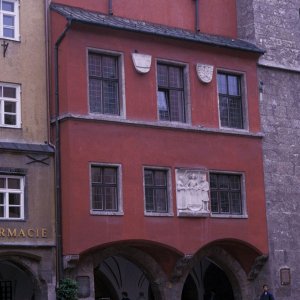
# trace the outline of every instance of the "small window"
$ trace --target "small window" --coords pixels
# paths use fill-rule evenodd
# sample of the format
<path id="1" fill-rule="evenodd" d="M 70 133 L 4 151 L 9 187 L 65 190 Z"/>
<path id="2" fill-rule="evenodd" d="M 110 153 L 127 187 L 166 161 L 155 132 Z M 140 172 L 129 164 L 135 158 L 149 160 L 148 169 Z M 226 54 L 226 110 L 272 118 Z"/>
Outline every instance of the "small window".
<path id="1" fill-rule="evenodd" d="M 12 286 L 13 288 L 12 281 L 4 280 L 0 280 L 0 299 L 3 300 L 12 300 L 13 298 L 13 291 Z"/>
<path id="2" fill-rule="evenodd" d="M 24 178 L 19 176 L 14 176 L 0 175 L 0 219 L 12 220 L 19 219 L 24 219 Z"/>
<path id="3" fill-rule="evenodd" d="M 98 53 L 89 53 L 88 57 L 89 71 L 89 108 L 91 113 L 95 113 L 109 115 L 120 115 L 120 107 L 119 84 L 119 77 L 118 62 L 119 58 L 116 56 Z"/>
<path id="4" fill-rule="evenodd" d="M 144 169 L 144 175 L 145 197 L 145 210 L 147 214 L 147 212 L 154 213 L 167 213 L 169 210 L 169 206 L 168 175 L 168 171 L 159 169 L 150 169 L 146 168 L 148 169 Z"/>
<path id="5" fill-rule="evenodd" d="M 239 75 L 223 73 L 219 73 L 217 74 L 219 101 L 219 110 L 221 126 L 226 127 L 240 129 L 244 129 L 244 111 L 241 86 L 242 77 Z"/>
<path id="6" fill-rule="evenodd" d="M 122 208 L 120 206 L 120 183 L 119 167 L 112 165 L 91 165 L 91 213 L 110 213 L 121 212 Z"/>
<path id="7" fill-rule="evenodd" d="M 210 182 L 211 204 L 211 210 L 212 214 L 240 215 L 243 215 L 243 205 L 242 196 L 241 179 L 241 175 L 236 174 L 214 173 L 210 173 Z"/>
<path id="8" fill-rule="evenodd" d="M 159 120 L 164 121 L 186 122 L 186 108 L 184 88 L 184 68 L 180 66 L 170 65 L 158 63 L 157 68 L 157 81 L 158 85 L 157 98 L 158 106 Z"/>
<path id="9" fill-rule="evenodd" d="M 20 88 L 18 85 L 14 85 L 10 84 L 0 83 L 0 126 L 5 127 L 12 127 L 19 128 L 21 123 L 20 112 Z"/>
<path id="10" fill-rule="evenodd" d="M 17 0 L 0 0 L 0 38 L 2 38 L 14 40 L 19 40 L 19 1 Z"/>

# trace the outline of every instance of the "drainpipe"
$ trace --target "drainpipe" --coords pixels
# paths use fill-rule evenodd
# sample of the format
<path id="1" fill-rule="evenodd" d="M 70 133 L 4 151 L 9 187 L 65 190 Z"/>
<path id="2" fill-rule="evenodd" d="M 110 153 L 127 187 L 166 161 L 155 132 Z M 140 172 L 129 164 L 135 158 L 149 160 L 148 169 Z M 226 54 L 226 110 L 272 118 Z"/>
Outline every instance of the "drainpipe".
<path id="1" fill-rule="evenodd" d="M 109 15 L 113 15 L 112 0 L 108 0 L 108 13 Z"/>
<path id="2" fill-rule="evenodd" d="M 55 174 L 56 196 L 56 201 L 55 205 L 56 211 L 56 236 L 57 258 L 57 283 L 63 278 L 63 271 L 62 248 L 62 215 L 61 211 L 62 207 L 61 202 L 61 162 L 60 139 L 60 133 L 59 110 L 59 55 L 59 47 L 71 25 L 72 21 L 72 18 L 68 18 L 68 22 L 66 25 L 64 30 L 58 38 L 55 44 L 54 53 L 54 65 L 55 87 L 55 134 L 56 132 L 55 141 L 55 146 L 56 150 L 55 159 Z"/>
<path id="3" fill-rule="evenodd" d="M 199 18 L 199 0 L 194 0 L 196 1 L 195 6 L 195 31 L 198 32 L 200 31 Z"/>

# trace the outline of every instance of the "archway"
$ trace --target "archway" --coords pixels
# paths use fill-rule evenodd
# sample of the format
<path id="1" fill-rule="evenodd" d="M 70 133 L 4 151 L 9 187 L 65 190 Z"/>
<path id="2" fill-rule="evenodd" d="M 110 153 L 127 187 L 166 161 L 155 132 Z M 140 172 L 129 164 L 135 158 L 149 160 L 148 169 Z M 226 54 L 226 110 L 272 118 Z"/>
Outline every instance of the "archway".
<path id="1" fill-rule="evenodd" d="M 122 292 L 127 292 L 130 299 L 137 299 L 140 292 L 147 296 L 147 299 L 153 299 L 151 287 L 150 282 L 143 270 L 136 265 L 132 262 L 121 256 L 115 255 L 109 257 L 102 261 L 100 265 L 94 269 L 94 279 L 95 295 L 95 299 L 117 300 L 121 299 Z"/>
<path id="2" fill-rule="evenodd" d="M 33 300 L 37 299 L 35 291 L 35 285 L 32 276 L 22 268 L 13 262 L 7 260 L 0 261 L 0 300 L 22 300 L 26 299 Z"/>

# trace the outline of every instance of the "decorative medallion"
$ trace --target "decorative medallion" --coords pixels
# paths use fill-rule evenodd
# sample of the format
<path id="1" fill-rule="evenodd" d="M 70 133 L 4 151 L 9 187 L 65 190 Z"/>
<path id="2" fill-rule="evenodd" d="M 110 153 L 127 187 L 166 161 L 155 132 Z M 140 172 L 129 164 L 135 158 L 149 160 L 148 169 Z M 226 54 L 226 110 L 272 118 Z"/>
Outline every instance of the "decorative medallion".
<path id="1" fill-rule="evenodd" d="M 151 63 L 152 56 L 151 55 L 136 53 L 132 53 L 132 58 L 136 71 L 143 74 L 147 73 L 150 71 Z"/>
<path id="2" fill-rule="evenodd" d="M 199 79 L 204 83 L 210 83 L 212 81 L 214 66 L 210 65 L 203 64 L 197 63 L 196 68 L 197 74 Z"/>

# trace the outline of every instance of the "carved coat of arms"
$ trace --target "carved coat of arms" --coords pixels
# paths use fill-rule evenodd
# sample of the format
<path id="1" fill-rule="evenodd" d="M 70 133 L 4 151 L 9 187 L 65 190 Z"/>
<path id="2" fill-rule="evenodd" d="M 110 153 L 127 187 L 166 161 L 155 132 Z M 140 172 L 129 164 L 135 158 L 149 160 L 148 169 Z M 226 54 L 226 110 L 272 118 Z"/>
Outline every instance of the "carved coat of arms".
<path id="1" fill-rule="evenodd" d="M 151 55 L 136 53 L 132 53 L 132 58 L 136 71 L 143 74 L 147 73 L 150 71 L 151 63 Z"/>
<path id="2" fill-rule="evenodd" d="M 209 65 L 197 63 L 196 68 L 197 74 L 199 79 L 204 83 L 210 83 L 212 80 L 214 67 L 211 65 Z"/>

